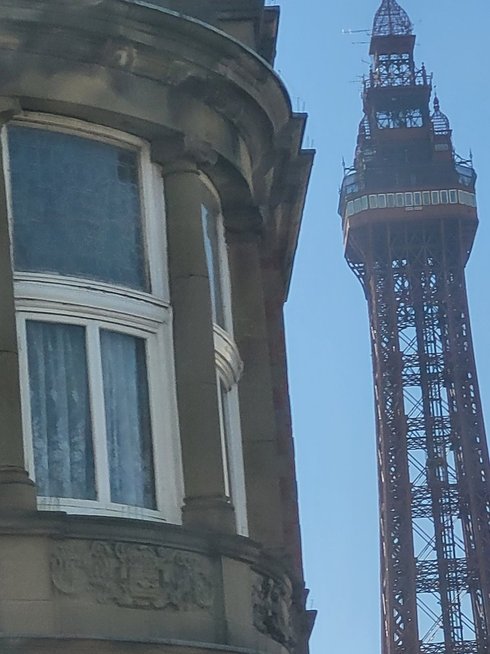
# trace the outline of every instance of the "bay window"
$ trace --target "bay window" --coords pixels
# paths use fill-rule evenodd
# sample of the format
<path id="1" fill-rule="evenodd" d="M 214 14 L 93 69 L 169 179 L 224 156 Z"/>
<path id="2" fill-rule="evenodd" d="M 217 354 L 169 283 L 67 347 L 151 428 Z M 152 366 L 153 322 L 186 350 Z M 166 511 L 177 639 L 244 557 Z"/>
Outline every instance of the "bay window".
<path id="1" fill-rule="evenodd" d="M 39 507 L 148 518 L 179 522 L 183 493 L 174 382 L 170 309 L 166 271 L 163 190 L 160 172 L 151 164 L 145 143 L 128 135 L 76 121 L 31 114 L 23 120 L 10 125 L 3 135 L 13 249 L 15 289 L 20 356 L 22 404 L 27 461 L 38 488 Z"/>

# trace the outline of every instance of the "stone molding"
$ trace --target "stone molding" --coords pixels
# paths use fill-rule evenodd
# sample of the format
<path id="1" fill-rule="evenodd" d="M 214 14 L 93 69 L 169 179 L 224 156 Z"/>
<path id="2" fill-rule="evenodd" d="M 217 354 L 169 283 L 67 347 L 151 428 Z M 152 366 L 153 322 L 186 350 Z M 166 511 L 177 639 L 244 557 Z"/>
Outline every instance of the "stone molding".
<path id="1" fill-rule="evenodd" d="M 215 361 L 217 366 L 222 374 L 229 390 L 233 385 L 238 383 L 242 374 L 244 365 L 243 365 L 237 345 L 227 332 L 218 325 L 214 324 Z"/>
<path id="2" fill-rule="evenodd" d="M 201 556 L 163 547 L 121 542 L 68 540 L 54 544 L 50 563 L 52 585 L 56 592 L 70 598 L 93 597 L 100 604 L 114 604 L 121 607 L 184 611 L 209 609 L 213 605 L 215 590 L 210 562 Z"/>
<path id="3" fill-rule="evenodd" d="M 218 157 L 216 151 L 212 148 L 211 144 L 201 139 L 187 135 L 181 134 L 177 134 L 163 139 L 154 139 L 151 143 L 151 156 L 153 161 L 162 166 L 162 171 L 165 177 L 175 173 L 186 172 L 192 172 L 199 173 L 198 166 L 207 165 L 213 166 L 217 163 Z"/>
<path id="4" fill-rule="evenodd" d="M 8 15 L 11 38 L 7 38 L 6 28 L 1 26 L 2 48 L 23 50 L 23 44 L 29 40 L 29 25 L 32 21 L 43 32 L 55 27 L 60 37 L 66 40 L 68 34 L 83 28 L 85 48 L 66 49 L 64 56 L 68 59 L 79 59 L 154 79 L 172 86 L 202 84 L 203 92 L 209 92 L 209 83 L 218 87 L 220 83 L 225 84 L 228 101 L 221 91 L 216 99 L 218 105 L 227 104 L 235 97 L 240 105 L 247 99 L 257 106 L 272 122 L 281 126 L 289 120 L 289 101 L 284 85 L 271 66 L 252 50 L 224 32 L 175 11 L 153 4 L 144 5 L 126 0 L 108 0 L 70 6 L 63 0 L 23 0 L 21 8 L 18 2 L 4 0 L 0 9 L 0 16 Z M 58 47 L 55 39 L 49 44 L 39 37 L 35 41 L 35 51 L 54 55 Z M 24 11 L 33 4 L 31 16 Z"/>

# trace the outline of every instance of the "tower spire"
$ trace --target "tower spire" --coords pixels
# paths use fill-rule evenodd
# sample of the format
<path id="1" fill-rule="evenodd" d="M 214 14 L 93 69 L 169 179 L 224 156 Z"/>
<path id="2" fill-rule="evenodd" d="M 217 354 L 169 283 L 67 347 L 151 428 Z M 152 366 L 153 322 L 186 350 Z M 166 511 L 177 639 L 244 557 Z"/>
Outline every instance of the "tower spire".
<path id="1" fill-rule="evenodd" d="M 475 191 L 476 175 L 471 162 L 458 159 L 454 154 L 449 120 L 441 111 L 438 95 L 430 109 L 432 86 L 424 66 L 417 68 L 414 58 L 415 39 L 409 17 L 395 0 L 384 0 L 375 16 L 371 45 L 372 69 L 364 84 L 363 110 L 354 168 L 346 171 L 340 198 L 346 259 L 364 287 L 370 315 L 375 390 L 380 499 L 383 643 L 383 654 L 490 654 L 490 464 L 471 336 L 464 269 L 470 253 L 478 222 Z"/>
<path id="2" fill-rule="evenodd" d="M 408 15 L 396 0 L 382 0 L 382 3 L 375 15 L 372 33 L 373 37 L 403 35 L 408 35 L 412 33 L 412 24 Z"/>

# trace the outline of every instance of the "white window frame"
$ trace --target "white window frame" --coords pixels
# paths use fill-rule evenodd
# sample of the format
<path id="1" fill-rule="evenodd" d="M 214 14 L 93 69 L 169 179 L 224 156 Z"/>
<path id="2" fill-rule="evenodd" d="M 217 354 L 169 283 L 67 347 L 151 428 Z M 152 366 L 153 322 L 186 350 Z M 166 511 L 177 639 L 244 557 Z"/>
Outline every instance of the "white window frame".
<path id="1" fill-rule="evenodd" d="M 150 291 L 135 291 L 144 296 L 151 296 L 169 301 L 169 290 L 168 277 L 164 269 L 167 250 L 166 235 L 163 220 L 156 220 L 155 216 L 165 216 L 163 192 L 158 192 L 158 187 L 164 187 L 157 166 L 151 162 L 149 144 L 135 136 L 75 119 L 28 112 L 2 127 L 1 139 L 5 173 L 8 182 L 6 186 L 11 234 L 13 229 L 12 222 L 13 216 L 10 183 L 10 166 L 7 131 L 9 126 L 19 126 L 74 135 L 138 152 L 138 171 L 140 183 L 140 194 L 142 225 L 142 235 L 144 247 L 146 270 L 149 277 Z M 46 276 L 56 279 L 86 281 L 89 288 L 99 287 L 110 291 L 120 289 L 126 292 L 128 287 L 83 278 L 45 273 L 28 273 L 29 277 L 34 278 L 39 275 L 42 282 Z"/>
<path id="2" fill-rule="evenodd" d="M 86 326 L 87 358 L 92 417 L 97 490 L 100 496 L 97 501 L 62 498 L 38 498 L 39 509 L 148 519 L 179 524 L 183 521 L 181 511 L 184 495 L 182 466 L 175 392 L 172 336 L 168 278 L 166 273 L 167 249 L 165 229 L 165 208 L 162 178 L 157 166 L 151 163 L 149 145 L 134 136 L 80 121 L 30 112 L 10 123 L 73 134 L 131 149 L 138 153 L 142 225 L 142 229 L 150 291 L 146 292 L 88 279 L 48 273 L 14 272 L 14 279 L 18 332 L 22 406 L 26 461 L 30 474 L 35 477 L 29 395 L 29 388 L 25 324 L 27 320 Z M 95 335 L 97 329 L 108 329 L 145 339 L 154 470 L 156 510 L 112 503 L 108 494 L 109 484 L 105 437 L 105 426 L 101 427 L 103 415 L 103 393 L 100 387 L 95 392 L 95 384 L 101 384 L 100 358 L 97 354 L 100 342 Z M 11 197 L 7 134 L 4 128 L 1 135 L 5 166 L 10 229 L 13 217 Z"/>
<path id="3" fill-rule="evenodd" d="M 219 277 L 221 302 L 223 310 L 224 325 L 220 327 L 233 336 L 233 325 L 231 299 L 231 285 L 228 262 L 228 256 L 225 236 L 224 221 L 221 206 L 221 201 L 217 192 L 214 186 L 207 176 L 201 173 L 200 178 L 203 185 L 203 200 L 202 204 L 209 209 L 216 220 L 216 229 L 220 279 Z"/>
<path id="4" fill-rule="evenodd" d="M 220 197 L 210 179 L 201 173 L 201 180 L 203 184 L 203 204 L 209 203 L 209 207 L 216 218 L 221 294 L 224 318 L 224 327 L 217 324 L 213 325 L 218 404 L 220 416 L 221 440 L 225 483 L 235 510 L 236 529 L 239 535 L 248 536 L 248 530 L 246 493 L 238 391 L 238 384 L 242 373 L 243 365 L 233 335 L 232 294 L 223 216 Z M 226 390 L 227 411 L 222 405 L 220 388 L 220 379 Z M 224 424 L 225 411 L 228 417 L 228 425 Z"/>
<path id="5" fill-rule="evenodd" d="M 234 505 L 237 533 L 244 536 L 248 536 L 248 524 L 245 479 L 241 433 L 238 385 L 243 369 L 243 365 L 236 345 L 230 335 L 217 325 L 214 326 L 215 361 L 217 372 L 217 387 L 221 434 L 224 474 L 227 490 Z M 227 406 L 223 408 L 220 383 L 223 384 Z M 228 416 L 228 423 L 224 425 L 225 416 Z"/>
<path id="6" fill-rule="evenodd" d="M 172 411 L 169 400 L 171 379 L 162 379 L 162 374 L 171 355 L 165 333 L 165 326 L 163 322 L 150 328 L 142 325 L 138 328 L 120 321 L 66 313 L 62 317 L 54 306 L 50 310 L 25 306 L 17 312 L 19 355 L 21 374 L 21 395 L 23 406 L 23 427 L 27 466 L 35 482 L 35 472 L 29 394 L 26 330 L 25 325 L 28 320 L 85 327 L 87 368 L 93 439 L 97 500 L 84 500 L 72 498 L 38 497 L 39 508 L 50 510 L 62 510 L 72 513 L 87 513 L 111 515 L 175 522 L 180 522 L 180 506 L 176 491 L 177 483 L 173 477 L 181 464 L 179 454 L 165 426 Z M 102 364 L 100 354 L 100 333 L 103 329 L 136 337 L 145 341 L 146 361 L 149 395 L 156 506 L 156 510 L 115 503 L 110 500 L 110 486 L 102 379 Z"/>

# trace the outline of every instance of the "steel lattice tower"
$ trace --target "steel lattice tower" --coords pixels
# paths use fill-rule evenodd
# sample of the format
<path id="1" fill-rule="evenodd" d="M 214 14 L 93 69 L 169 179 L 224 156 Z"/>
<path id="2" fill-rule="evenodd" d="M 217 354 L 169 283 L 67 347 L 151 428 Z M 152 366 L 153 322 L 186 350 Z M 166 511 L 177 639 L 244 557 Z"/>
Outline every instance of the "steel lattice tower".
<path id="1" fill-rule="evenodd" d="M 464 272 L 478 224 L 475 197 L 476 176 L 471 163 L 454 154 L 450 125 L 435 97 L 433 112 L 430 108 L 432 85 L 424 67 L 417 69 L 413 58 L 415 39 L 408 16 L 395 0 L 384 0 L 375 17 L 371 43 L 372 67 L 363 87 L 364 116 L 360 126 L 354 168 L 346 170 L 340 201 L 347 261 L 361 281 L 369 306 L 375 391 L 380 500 L 383 639 L 383 654 L 490 654 L 490 468 L 472 343 Z"/>

